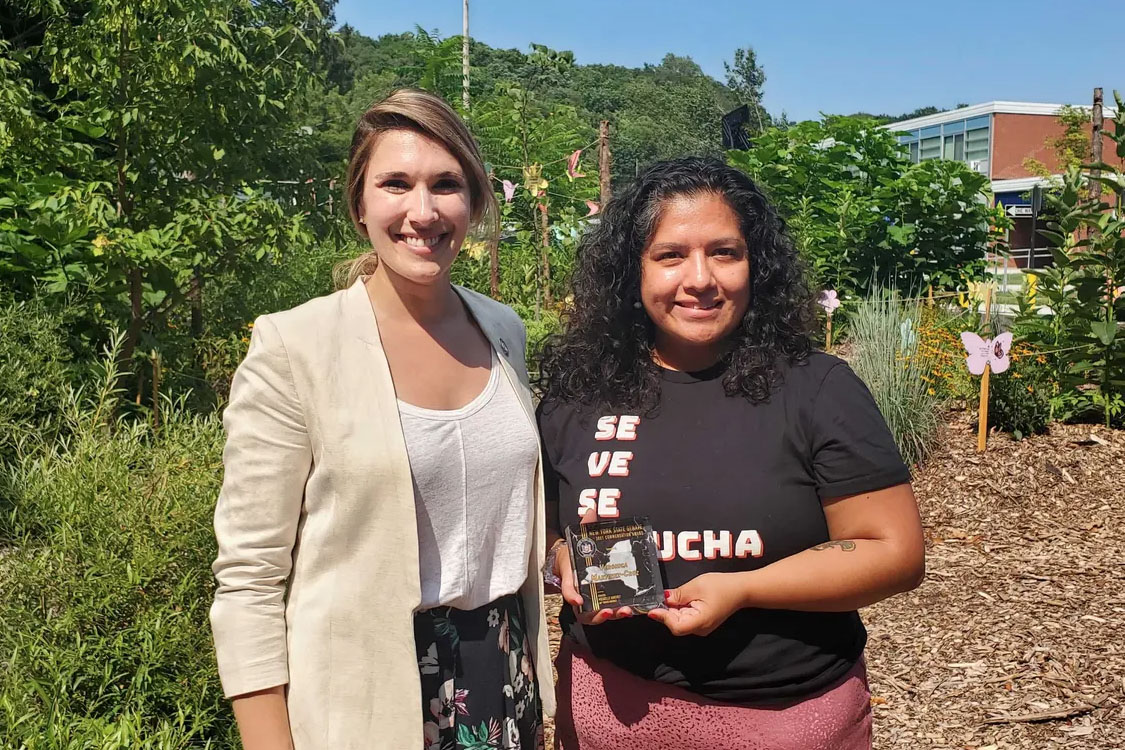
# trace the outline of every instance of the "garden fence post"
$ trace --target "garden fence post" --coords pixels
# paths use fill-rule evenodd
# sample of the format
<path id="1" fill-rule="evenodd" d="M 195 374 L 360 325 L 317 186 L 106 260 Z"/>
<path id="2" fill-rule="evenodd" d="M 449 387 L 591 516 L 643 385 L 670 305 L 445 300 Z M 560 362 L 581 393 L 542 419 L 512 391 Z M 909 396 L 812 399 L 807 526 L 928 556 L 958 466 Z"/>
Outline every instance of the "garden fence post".
<path id="1" fill-rule="evenodd" d="M 988 408 L 990 373 L 990 366 L 986 361 L 981 381 L 979 408 L 979 418 L 977 452 L 985 452 L 987 443 L 988 421 Z M 992 284 L 985 286 L 984 299 L 984 314 L 983 319 L 986 326 L 990 318 L 990 313 L 992 294 Z"/>
<path id="2" fill-rule="evenodd" d="M 1092 118 L 1091 154 L 1093 164 L 1101 163 L 1103 156 L 1103 130 L 1104 126 L 1103 109 L 1103 89 L 1099 87 L 1094 89 L 1093 97 Z M 1090 197 L 1094 200 L 1100 200 L 1102 189 L 1101 183 L 1097 179 L 1100 173 L 1095 167 L 1090 173 Z"/>

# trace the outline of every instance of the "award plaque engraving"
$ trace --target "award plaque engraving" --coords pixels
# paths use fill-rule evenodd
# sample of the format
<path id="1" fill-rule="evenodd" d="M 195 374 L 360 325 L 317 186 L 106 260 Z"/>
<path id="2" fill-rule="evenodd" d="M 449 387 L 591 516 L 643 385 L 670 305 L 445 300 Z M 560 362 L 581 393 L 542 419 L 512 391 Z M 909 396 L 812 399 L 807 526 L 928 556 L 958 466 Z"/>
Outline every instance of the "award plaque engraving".
<path id="1" fill-rule="evenodd" d="M 631 517 L 567 527 L 566 536 L 583 603 L 580 609 L 584 612 L 594 612 L 606 608 L 631 607 L 641 613 L 663 606 L 663 584 L 653 532 L 647 517 Z"/>

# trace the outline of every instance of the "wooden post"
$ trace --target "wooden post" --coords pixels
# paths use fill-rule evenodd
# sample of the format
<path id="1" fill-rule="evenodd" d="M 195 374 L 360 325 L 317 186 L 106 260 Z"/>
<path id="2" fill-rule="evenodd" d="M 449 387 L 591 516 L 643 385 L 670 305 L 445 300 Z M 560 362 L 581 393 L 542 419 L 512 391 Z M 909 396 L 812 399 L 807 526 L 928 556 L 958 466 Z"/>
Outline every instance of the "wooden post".
<path id="1" fill-rule="evenodd" d="M 825 351 L 830 354 L 832 347 L 832 314 L 828 312 L 826 323 L 826 340 Z"/>
<path id="2" fill-rule="evenodd" d="M 931 283 L 928 287 L 927 298 L 928 296 L 928 307 L 932 308 L 934 305 L 934 298 L 933 287 Z"/>
<path id="3" fill-rule="evenodd" d="M 990 365 L 986 362 L 981 382 L 979 409 L 979 419 L 977 449 L 979 453 L 986 450 L 988 426 L 988 408 L 990 373 Z M 985 289 L 984 308 L 984 322 L 987 326 L 990 319 L 992 292 L 992 285 L 988 284 Z"/>
<path id="4" fill-rule="evenodd" d="M 1103 129 L 1104 125 L 1103 108 L 1103 89 L 1099 87 L 1094 89 L 1092 116 L 1092 133 L 1091 150 L 1092 162 L 1096 164 L 1103 160 Z M 1096 180 L 1100 173 L 1098 169 L 1093 169 L 1090 174 L 1091 178 L 1090 185 L 1090 197 L 1095 200 L 1100 200 L 1102 184 Z"/>
<path id="5" fill-rule="evenodd" d="M 550 242 L 547 205 L 544 201 L 538 205 L 541 213 L 542 237 L 542 258 L 543 280 L 543 302 L 545 307 L 552 307 L 552 297 L 550 287 L 551 279 L 549 254 Z"/>
<path id="6" fill-rule="evenodd" d="M 159 428 L 159 407 L 161 368 L 161 359 L 159 351 L 154 351 L 153 356 L 152 402 L 153 420 L 153 427 L 154 431 Z"/>
<path id="7" fill-rule="evenodd" d="M 470 108 L 469 81 L 470 76 L 469 55 L 469 4 L 468 0 L 463 0 L 463 38 L 462 45 L 463 103 L 464 110 L 468 112 Z"/>
<path id="8" fill-rule="evenodd" d="M 611 167 L 611 158 L 609 138 L 609 120 L 601 120 L 599 130 L 599 179 L 601 208 L 604 208 L 611 197 L 611 181 L 610 177 Z"/>

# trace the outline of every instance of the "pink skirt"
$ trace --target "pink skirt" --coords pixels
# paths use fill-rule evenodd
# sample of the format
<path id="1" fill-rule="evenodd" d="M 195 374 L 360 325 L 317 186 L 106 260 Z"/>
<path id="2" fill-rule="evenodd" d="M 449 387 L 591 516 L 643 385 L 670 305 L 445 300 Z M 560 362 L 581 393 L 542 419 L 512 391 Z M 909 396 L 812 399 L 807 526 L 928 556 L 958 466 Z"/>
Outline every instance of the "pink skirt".
<path id="1" fill-rule="evenodd" d="M 686 750 L 871 750 L 872 719 L 865 665 L 863 659 L 834 686 L 811 697 L 776 707 L 751 707 L 710 700 L 679 687 L 646 680 L 592 655 L 588 650 L 564 636 L 556 662 L 558 707 L 555 721 L 556 747 L 565 750 L 645 750 L 664 747 Z"/>

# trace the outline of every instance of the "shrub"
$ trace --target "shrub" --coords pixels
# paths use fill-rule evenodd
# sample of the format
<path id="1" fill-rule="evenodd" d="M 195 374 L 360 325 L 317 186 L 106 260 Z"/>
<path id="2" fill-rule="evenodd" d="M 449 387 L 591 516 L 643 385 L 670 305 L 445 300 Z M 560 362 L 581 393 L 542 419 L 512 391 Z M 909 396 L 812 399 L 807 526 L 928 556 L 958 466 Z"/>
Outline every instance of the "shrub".
<path id="1" fill-rule="evenodd" d="M 210 518 L 221 472 L 222 430 L 217 416 L 193 416 L 179 403 L 165 403 L 161 429 L 119 417 L 113 352 L 107 352 L 97 390 L 75 393 L 63 412 L 70 436 L 43 449 L 35 459 L 7 469 L 0 479 L 0 726 L 4 746 L 29 749 L 232 747 L 235 733 L 219 687 L 207 619 L 212 590 L 209 565 L 215 553 Z"/>
<path id="2" fill-rule="evenodd" d="M 922 315 L 921 305 L 901 302 L 895 294 L 876 289 L 874 296 L 859 303 L 851 320 L 852 341 L 855 347 L 854 370 L 868 386 L 893 435 L 904 460 L 912 466 L 924 459 L 932 449 L 937 432 L 939 399 L 927 381 L 931 375 L 933 363 L 919 344 L 918 323 Z"/>
<path id="3" fill-rule="evenodd" d="M 1052 381 L 1046 358 L 1025 342 L 1015 341 L 1011 353 L 1011 365 L 1005 373 L 990 376 L 989 405 L 989 423 L 991 427 L 1010 433 L 1017 441 L 1028 436 L 1045 432 L 1050 421 L 1052 395 L 1057 389 L 1057 383 Z"/>
<path id="4" fill-rule="evenodd" d="M 61 425 L 61 411 L 69 389 L 72 375 L 63 329 L 64 321 L 39 302 L 33 300 L 21 302 L 0 301 L 0 388 L 0 464 L 13 458 L 25 447 L 53 438 Z"/>

